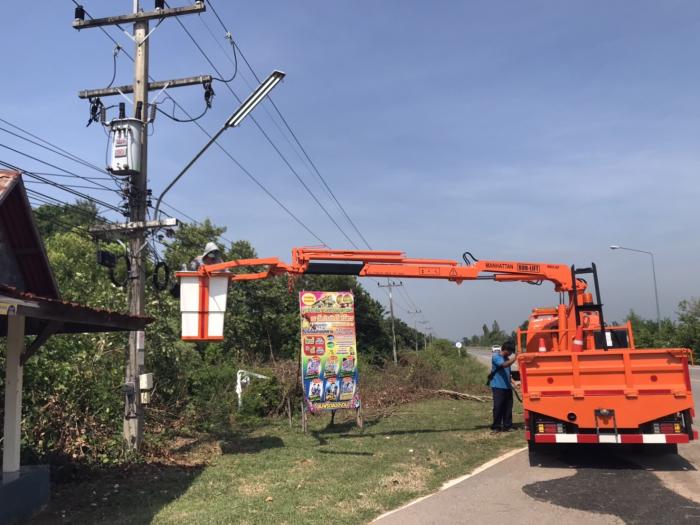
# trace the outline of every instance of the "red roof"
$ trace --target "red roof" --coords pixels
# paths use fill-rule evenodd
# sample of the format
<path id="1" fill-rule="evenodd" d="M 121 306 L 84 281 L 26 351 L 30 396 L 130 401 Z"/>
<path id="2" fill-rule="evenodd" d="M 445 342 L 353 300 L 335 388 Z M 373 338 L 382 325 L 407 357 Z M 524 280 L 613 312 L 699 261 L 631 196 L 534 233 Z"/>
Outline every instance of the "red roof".
<path id="1" fill-rule="evenodd" d="M 18 290 L 12 287 L 0 284 L 0 300 L 12 303 L 15 299 L 18 306 L 18 313 L 26 316 L 26 335 L 38 334 L 47 321 L 56 321 L 61 323 L 61 327 L 57 329 L 55 333 L 79 333 L 136 330 L 143 330 L 146 325 L 154 320 L 149 317 L 124 314 L 103 309 L 89 307 L 73 302 L 50 298 Z M 6 323 L 0 323 L 0 336 L 6 335 Z"/>
<path id="2" fill-rule="evenodd" d="M 16 263 L 17 269 L 22 279 L 22 288 L 29 292 L 52 298 L 59 298 L 59 291 L 48 261 L 34 218 L 20 174 L 16 172 L 0 170 L 0 231 L 0 240 L 4 240 L 8 244 L 9 252 L 5 257 L 11 257 Z"/>
<path id="3" fill-rule="evenodd" d="M 60 300 L 58 289 L 39 233 L 20 173 L 0 170 L 0 301 L 5 308 L 12 307 L 15 313 L 26 317 L 26 335 L 39 334 L 51 324 L 53 333 L 76 333 L 141 330 L 153 320 L 147 317 L 135 316 L 89 307 L 76 303 Z M 6 335 L 7 325 L 7 315 L 0 315 L 0 336 Z"/>

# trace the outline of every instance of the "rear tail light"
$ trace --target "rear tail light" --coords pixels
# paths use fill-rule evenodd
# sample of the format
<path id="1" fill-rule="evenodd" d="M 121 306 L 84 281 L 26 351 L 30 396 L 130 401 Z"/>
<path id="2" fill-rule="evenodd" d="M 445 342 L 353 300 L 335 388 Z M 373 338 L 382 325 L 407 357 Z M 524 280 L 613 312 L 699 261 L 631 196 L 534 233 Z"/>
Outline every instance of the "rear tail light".
<path id="1" fill-rule="evenodd" d="M 564 425 L 561 423 L 551 423 L 547 422 L 545 423 L 537 423 L 537 433 L 545 433 L 549 434 L 558 433 L 564 433 Z"/>
<path id="2" fill-rule="evenodd" d="M 653 432 L 656 434 L 668 434 L 681 433 L 682 429 L 680 423 L 664 422 L 660 423 L 653 423 Z"/>

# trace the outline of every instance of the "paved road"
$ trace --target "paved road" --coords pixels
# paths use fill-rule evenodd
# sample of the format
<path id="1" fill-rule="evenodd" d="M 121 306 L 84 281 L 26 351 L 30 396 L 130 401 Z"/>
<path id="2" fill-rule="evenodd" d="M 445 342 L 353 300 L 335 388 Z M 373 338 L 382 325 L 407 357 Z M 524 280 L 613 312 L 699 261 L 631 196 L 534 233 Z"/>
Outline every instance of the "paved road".
<path id="1" fill-rule="evenodd" d="M 700 523 L 700 443 L 696 441 L 679 447 L 679 455 L 656 455 L 614 446 L 604 449 L 573 446 L 553 456 L 545 456 L 540 466 L 531 467 L 525 450 L 486 470 L 432 496 L 377 520 L 380 525 L 447 524 L 471 523 L 475 521 L 490 523 L 509 521 L 515 523 L 531 523 L 559 525 L 563 523 L 588 524 L 611 524 Z M 700 367 L 692 367 L 691 374 L 696 407 L 700 408 Z M 487 364 L 490 359 L 490 351 L 474 353 Z"/>

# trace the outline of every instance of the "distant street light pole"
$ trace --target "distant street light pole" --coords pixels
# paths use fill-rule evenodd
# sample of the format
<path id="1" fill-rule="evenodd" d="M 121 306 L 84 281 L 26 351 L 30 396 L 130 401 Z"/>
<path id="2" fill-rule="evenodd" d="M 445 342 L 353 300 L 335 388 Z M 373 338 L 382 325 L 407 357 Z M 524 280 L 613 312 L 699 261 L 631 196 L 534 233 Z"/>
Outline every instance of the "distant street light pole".
<path id="1" fill-rule="evenodd" d="M 658 291 L 655 270 L 655 265 L 654 256 L 652 252 L 648 251 L 625 247 L 617 245 L 611 245 L 609 249 L 616 250 L 618 249 L 648 254 L 651 258 L 653 281 L 654 287 L 656 308 L 657 320 L 657 324 L 660 330 L 660 311 L 659 304 Z"/>
<path id="2" fill-rule="evenodd" d="M 163 191 L 157 201 L 153 217 L 157 220 L 159 208 L 163 197 L 202 155 L 219 137 L 225 130 L 239 125 L 243 120 L 265 97 L 284 77 L 285 73 L 275 70 L 256 89 L 231 116 L 220 130 L 214 135 L 210 139 L 204 146 L 170 183 Z"/>

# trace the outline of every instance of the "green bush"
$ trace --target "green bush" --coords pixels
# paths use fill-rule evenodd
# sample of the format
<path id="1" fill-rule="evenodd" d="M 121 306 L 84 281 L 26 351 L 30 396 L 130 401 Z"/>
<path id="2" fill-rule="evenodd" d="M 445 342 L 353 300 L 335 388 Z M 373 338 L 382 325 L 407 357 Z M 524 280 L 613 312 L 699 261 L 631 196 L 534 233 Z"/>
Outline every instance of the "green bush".
<path id="1" fill-rule="evenodd" d="M 410 371 L 409 380 L 415 388 L 450 389 L 461 391 L 481 391 L 484 387 L 485 367 L 472 356 L 465 353 L 460 357 L 450 341 L 442 340 L 436 340 L 431 343 L 425 351 L 406 353 L 402 357 L 410 363 Z"/>
<path id="2" fill-rule="evenodd" d="M 250 384 L 245 388 L 242 398 L 242 405 L 239 414 L 241 419 L 246 419 L 252 417 L 264 417 L 275 411 L 282 400 L 283 390 L 276 377 L 272 376 L 270 380 L 258 379 L 252 379 Z"/>
<path id="3" fill-rule="evenodd" d="M 235 391 L 237 367 L 230 364 L 217 363 L 205 366 L 193 372 L 190 377 L 190 400 L 187 411 L 194 429 L 201 431 L 225 433 L 230 431 L 232 420 L 237 410 L 237 397 Z"/>

